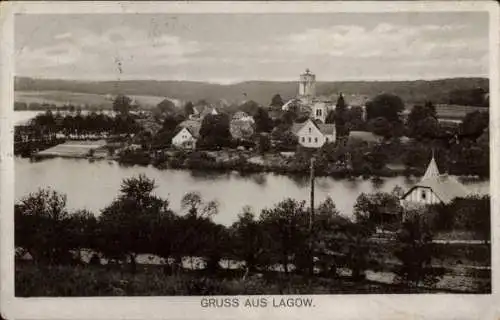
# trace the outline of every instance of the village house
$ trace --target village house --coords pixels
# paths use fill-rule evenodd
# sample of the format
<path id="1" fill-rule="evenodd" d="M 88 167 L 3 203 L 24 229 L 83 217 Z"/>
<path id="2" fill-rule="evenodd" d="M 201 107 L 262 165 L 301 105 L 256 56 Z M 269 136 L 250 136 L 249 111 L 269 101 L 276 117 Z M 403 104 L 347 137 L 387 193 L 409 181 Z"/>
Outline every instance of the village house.
<path id="1" fill-rule="evenodd" d="M 403 205 L 413 204 L 420 205 L 429 205 L 442 203 L 447 204 L 456 198 L 466 197 L 468 192 L 464 185 L 463 185 L 453 177 L 449 176 L 446 174 L 440 174 L 435 160 L 433 156 L 421 181 L 411 188 L 402 196 L 401 201 Z"/>
<path id="2" fill-rule="evenodd" d="M 176 133 L 172 139 L 172 146 L 179 147 L 177 148 L 193 149 L 195 148 L 197 140 L 199 137 L 199 132 L 201 125 L 199 121 L 191 120 L 185 120 L 180 124 L 178 129 Z"/>
<path id="3" fill-rule="evenodd" d="M 198 105 L 194 107 L 193 108 L 193 114 L 189 115 L 189 119 L 192 120 L 201 120 L 206 116 L 210 114 L 213 115 L 218 115 L 219 113 L 215 107 L 208 105 Z"/>
<path id="4" fill-rule="evenodd" d="M 325 143 L 330 142 L 335 142 L 336 137 L 335 124 L 317 124 L 309 118 L 308 120 L 303 123 L 294 123 L 292 126 L 291 131 L 297 136 L 299 144 L 305 147 L 312 148 L 318 148 L 322 147 Z"/>

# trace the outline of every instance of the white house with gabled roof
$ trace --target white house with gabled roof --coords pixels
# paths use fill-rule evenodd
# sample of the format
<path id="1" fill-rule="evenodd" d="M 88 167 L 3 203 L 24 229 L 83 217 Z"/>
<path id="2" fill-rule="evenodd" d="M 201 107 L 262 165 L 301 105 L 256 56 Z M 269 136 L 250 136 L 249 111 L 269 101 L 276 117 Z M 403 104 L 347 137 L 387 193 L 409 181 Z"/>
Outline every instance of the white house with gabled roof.
<path id="1" fill-rule="evenodd" d="M 317 124 L 310 119 L 309 119 L 302 123 L 297 123 L 293 124 L 291 131 L 297 136 L 299 144 L 305 147 L 310 148 L 318 148 L 322 147 L 326 143 L 331 142 L 335 142 L 336 137 L 335 124 Z"/>
<path id="2" fill-rule="evenodd" d="M 181 148 L 191 149 L 195 148 L 197 140 L 199 136 L 200 123 L 196 121 L 190 120 L 186 120 L 180 124 L 178 129 L 171 142 L 173 146 Z"/>

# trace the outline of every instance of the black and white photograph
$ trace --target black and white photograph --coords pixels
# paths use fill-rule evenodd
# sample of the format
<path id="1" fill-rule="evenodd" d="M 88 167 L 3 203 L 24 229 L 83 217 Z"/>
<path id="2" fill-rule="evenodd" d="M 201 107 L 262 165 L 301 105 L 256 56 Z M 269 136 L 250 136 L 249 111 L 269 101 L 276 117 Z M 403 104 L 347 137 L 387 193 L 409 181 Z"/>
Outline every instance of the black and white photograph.
<path id="1" fill-rule="evenodd" d="M 14 289 L 15 298 L 66 297 L 93 297 L 196 296 L 198 308 L 314 307 L 310 295 L 423 294 L 492 294 L 492 228 L 490 133 L 490 119 L 492 83 L 490 37 L 491 15 L 488 10 L 353 12 L 332 11 L 250 12 L 112 12 L 75 13 L 15 13 L 13 19 L 13 95 L 11 107 L 13 180 L 12 184 Z"/>

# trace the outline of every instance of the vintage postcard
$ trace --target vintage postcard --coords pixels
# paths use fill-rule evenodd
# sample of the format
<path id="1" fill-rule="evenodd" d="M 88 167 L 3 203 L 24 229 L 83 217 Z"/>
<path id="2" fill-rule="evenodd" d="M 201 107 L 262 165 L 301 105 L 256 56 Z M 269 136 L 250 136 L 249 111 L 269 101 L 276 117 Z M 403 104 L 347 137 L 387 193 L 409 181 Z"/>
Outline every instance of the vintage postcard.
<path id="1" fill-rule="evenodd" d="M 448 319 L 499 319 L 498 270 L 498 172 L 498 53 L 499 9 L 495 2 L 312 2 L 21 2 L 1 4 L 0 117 L 1 159 L 1 313 L 5 319 L 196 319 L 203 318 Z"/>

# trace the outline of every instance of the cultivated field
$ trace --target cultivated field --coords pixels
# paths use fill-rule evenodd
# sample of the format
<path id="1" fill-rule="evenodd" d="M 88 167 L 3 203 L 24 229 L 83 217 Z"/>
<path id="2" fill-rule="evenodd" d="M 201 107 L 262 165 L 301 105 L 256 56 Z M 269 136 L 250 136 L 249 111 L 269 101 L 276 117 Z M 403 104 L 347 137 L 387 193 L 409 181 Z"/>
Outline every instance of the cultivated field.
<path id="1" fill-rule="evenodd" d="M 49 156 L 72 157 L 86 157 L 92 149 L 94 150 L 105 145 L 106 143 L 103 139 L 98 141 L 70 141 L 39 152 L 38 151 L 37 156 Z"/>
<path id="2" fill-rule="evenodd" d="M 440 104 L 436 105 L 436 109 L 438 118 L 447 119 L 462 119 L 468 113 L 476 111 L 480 111 L 481 112 L 490 110 L 487 108 L 471 106 L 454 105 Z"/>
<path id="3" fill-rule="evenodd" d="M 113 96 L 108 95 L 62 91 L 15 91 L 15 101 L 17 102 L 47 104 L 53 104 L 57 106 L 61 106 L 70 104 L 77 106 L 96 106 L 107 109 L 112 107 Z M 129 97 L 135 100 L 142 107 L 150 108 L 155 106 L 166 97 L 143 95 L 130 95 Z"/>

